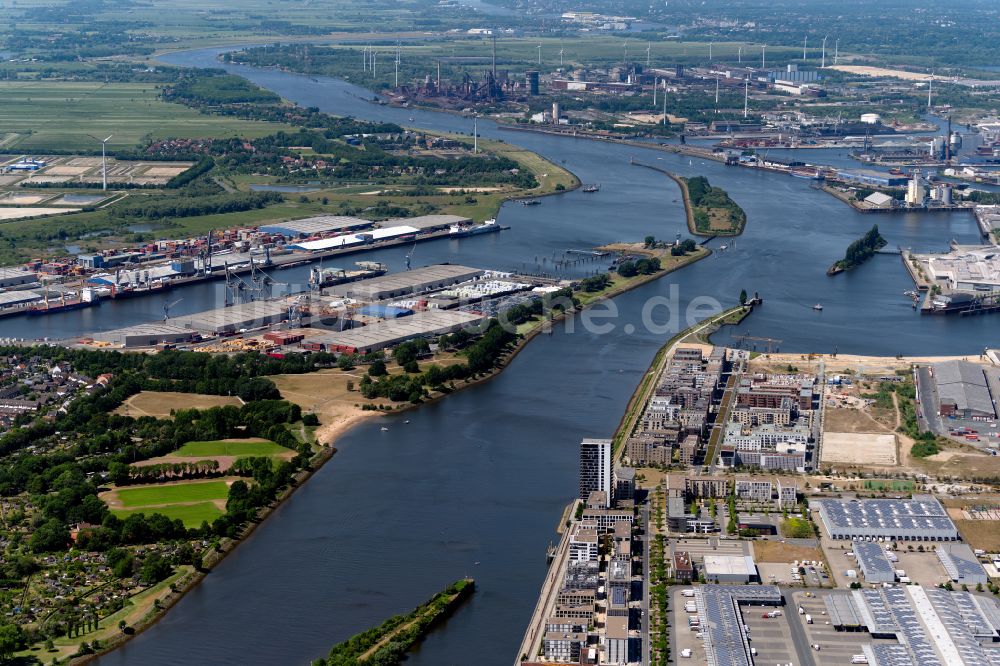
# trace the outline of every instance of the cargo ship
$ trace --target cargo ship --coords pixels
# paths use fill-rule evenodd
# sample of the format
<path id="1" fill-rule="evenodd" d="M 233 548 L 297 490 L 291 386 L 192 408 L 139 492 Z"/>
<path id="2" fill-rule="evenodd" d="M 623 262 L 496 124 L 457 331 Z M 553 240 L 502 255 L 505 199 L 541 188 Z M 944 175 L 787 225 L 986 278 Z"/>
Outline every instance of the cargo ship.
<path id="1" fill-rule="evenodd" d="M 457 225 L 453 225 L 450 229 L 450 235 L 453 237 L 464 237 L 488 233 L 497 232 L 501 230 L 501 226 L 497 224 L 496 219 L 487 219 L 482 225 L 469 227 L 464 227 Z"/>
<path id="2" fill-rule="evenodd" d="M 52 314 L 86 308 L 99 304 L 99 300 L 93 289 L 87 287 L 81 288 L 77 296 L 67 298 L 65 294 L 61 294 L 57 301 L 49 301 L 47 290 L 43 302 L 34 306 L 27 310 L 26 314 L 30 316 L 38 316 Z"/>
<path id="3" fill-rule="evenodd" d="M 818 169 L 791 169 L 790 173 L 793 177 L 812 180 L 820 180 L 824 177 Z"/>

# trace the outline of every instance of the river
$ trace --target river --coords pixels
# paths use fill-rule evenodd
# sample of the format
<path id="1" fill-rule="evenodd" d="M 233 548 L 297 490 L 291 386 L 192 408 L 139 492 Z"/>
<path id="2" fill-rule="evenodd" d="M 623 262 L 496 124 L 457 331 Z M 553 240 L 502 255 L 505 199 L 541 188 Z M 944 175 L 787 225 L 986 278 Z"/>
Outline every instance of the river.
<path id="1" fill-rule="evenodd" d="M 446 625 L 432 633 L 408 662 L 418 666 L 465 663 L 469 658 L 496 664 L 512 660 L 545 573 L 544 553 L 562 509 L 576 491 L 576 449 L 581 436 L 610 436 L 644 370 L 669 334 L 650 332 L 640 325 L 644 304 L 677 291 L 682 308 L 701 295 L 732 306 L 741 288 L 759 291 L 766 301 L 738 330 L 781 340 L 782 350 L 883 354 L 972 354 L 996 342 L 994 318 L 919 317 L 902 293 L 913 287 L 897 256 L 877 256 L 855 271 L 829 279 L 824 270 L 875 221 L 892 246 L 944 251 L 948 241 L 977 242 L 978 234 L 969 214 L 864 216 L 809 186 L 807 181 L 621 145 L 501 130 L 483 119 L 480 134 L 518 144 L 560 162 L 586 182 L 601 182 L 599 194 L 574 192 L 546 199 L 540 207 L 505 206 L 499 219 L 512 230 L 484 237 L 417 245 L 414 265 L 444 261 L 499 267 L 538 266 L 568 248 L 588 248 L 606 241 L 672 237 L 685 229 L 677 188 L 662 174 L 627 164 L 630 155 L 687 175 L 705 174 L 747 210 L 747 231 L 727 250 L 613 300 L 619 314 L 614 335 L 590 333 L 571 320 L 535 340 L 495 379 L 412 412 L 357 427 L 339 441 L 337 455 L 156 625 L 98 664 L 302 664 L 323 654 L 331 645 L 390 616 L 408 610 L 454 579 L 469 574 L 477 579 L 478 592 Z M 371 105 L 369 93 L 342 81 L 233 66 L 227 68 L 298 103 L 335 113 L 437 130 L 472 132 L 472 120 L 444 114 Z M 7 335 L 71 334 L 157 318 L 162 304 L 159 298 L 107 303 L 94 310 L 0 324 Z M 220 285 L 199 285 L 174 292 L 185 299 L 173 312 L 191 312 L 216 304 Z M 174 54 L 164 60 L 179 65 L 218 67 L 215 49 Z M 386 260 L 398 271 L 406 247 L 356 257 Z M 303 268 L 277 274 L 291 282 Z M 582 264 L 576 272 L 594 271 L 598 264 Z"/>

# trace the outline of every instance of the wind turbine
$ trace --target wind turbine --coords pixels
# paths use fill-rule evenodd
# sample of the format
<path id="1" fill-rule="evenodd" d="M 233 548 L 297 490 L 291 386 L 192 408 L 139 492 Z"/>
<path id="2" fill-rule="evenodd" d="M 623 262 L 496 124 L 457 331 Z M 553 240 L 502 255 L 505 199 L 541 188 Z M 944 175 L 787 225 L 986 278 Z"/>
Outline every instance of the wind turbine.
<path id="1" fill-rule="evenodd" d="M 559 54 L 560 60 L 560 68 L 564 67 L 563 66 L 563 61 L 564 49 L 560 48 Z"/>
<path id="2" fill-rule="evenodd" d="M 648 69 L 650 66 L 651 44 L 647 42 L 647 47 L 646 51 L 647 55 L 646 66 Z"/>
<path id="3" fill-rule="evenodd" d="M 713 42 L 710 41 L 709 46 L 709 61 L 711 61 L 713 57 Z"/>
<path id="4" fill-rule="evenodd" d="M 932 106 L 932 96 L 933 88 L 934 72 L 932 71 L 929 79 L 928 80 L 928 101 L 927 106 L 930 110 Z"/>
<path id="5" fill-rule="evenodd" d="M 829 36 L 824 36 L 822 43 L 822 55 L 821 68 L 825 68 L 826 46 L 827 41 Z"/>
<path id="6" fill-rule="evenodd" d="M 624 61 L 623 61 L 627 66 L 628 58 L 628 40 L 626 39 L 624 43 Z"/>
<path id="7" fill-rule="evenodd" d="M 803 56 L 802 60 L 805 61 L 807 56 L 807 52 L 808 36 L 806 36 L 804 40 L 803 52 Z"/>
<path id="8" fill-rule="evenodd" d="M 742 64 L 742 46 L 741 46 L 739 47 L 738 48 L 738 63 Z"/>
<path id="9" fill-rule="evenodd" d="M 540 42 L 537 46 L 537 50 L 538 54 L 537 58 L 537 62 L 540 67 L 541 63 L 541 51 L 542 45 Z"/>
<path id="10" fill-rule="evenodd" d="M 657 103 L 656 99 L 657 93 L 658 79 L 654 76 L 653 93 L 653 105 L 654 113 L 657 107 Z"/>
<path id="11" fill-rule="evenodd" d="M 748 100 L 749 80 L 749 76 L 745 80 L 745 93 L 744 110 L 743 114 L 744 118 L 748 118 Z"/>
<path id="12" fill-rule="evenodd" d="M 92 138 L 102 143 L 102 190 L 107 190 L 107 175 L 106 152 L 106 143 L 111 139 L 113 135 L 110 135 L 103 140 L 97 137 L 87 134 Z"/>
<path id="13" fill-rule="evenodd" d="M 835 42 L 834 64 L 835 66 L 838 64 L 839 54 L 839 37 Z"/>
<path id="14" fill-rule="evenodd" d="M 762 62 L 761 69 L 766 69 L 766 59 L 765 55 L 767 46 L 765 43 L 761 48 L 762 48 Z"/>

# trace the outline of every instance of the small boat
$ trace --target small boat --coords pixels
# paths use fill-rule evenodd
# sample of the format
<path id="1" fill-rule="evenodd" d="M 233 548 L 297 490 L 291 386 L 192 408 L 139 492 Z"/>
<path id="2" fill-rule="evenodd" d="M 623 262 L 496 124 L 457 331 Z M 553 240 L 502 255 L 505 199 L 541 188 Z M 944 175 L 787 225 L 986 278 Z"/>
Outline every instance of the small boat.
<path id="1" fill-rule="evenodd" d="M 600 184 L 590 184 L 583 186 L 582 191 L 586 193 L 594 193 L 600 190 Z"/>
<path id="2" fill-rule="evenodd" d="M 525 206 L 533 206 L 540 205 L 542 202 L 538 199 L 530 199 L 526 200 L 521 200 L 521 204 Z"/>
<path id="3" fill-rule="evenodd" d="M 382 426 L 380 430 L 384 432 L 390 430 L 388 429 L 390 428 Z"/>
<path id="4" fill-rule="evenodd" d="M 813 309 L 817 311 L 821 311 L 823 310 L 823 306 L 821 304 L 817 303 L 812 306 L 812 310 Z"/>
<path id="5" fill-rule="evenodd" d="M 725 251 L 728 247 L 728 245 L 724 244 L 719 247 L 719 251 Z"/>
<path id="6" fill-rule="evenodd" d="M 405 424 L 409 424 L 410 422 L 409 420 L 405 420 L 404 422 Z"/>
<path id="7" fill-rule="evenodd" d="M 414 122 L 415 118 L 412 116 L 409 117 L 409 122 Z"/>

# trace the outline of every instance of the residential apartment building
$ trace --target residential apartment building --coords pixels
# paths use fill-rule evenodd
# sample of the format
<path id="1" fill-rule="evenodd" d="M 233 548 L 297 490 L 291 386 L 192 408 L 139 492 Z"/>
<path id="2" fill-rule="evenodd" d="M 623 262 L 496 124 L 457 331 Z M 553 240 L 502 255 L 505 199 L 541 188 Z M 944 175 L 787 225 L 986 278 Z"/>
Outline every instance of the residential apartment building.
<path id="1" fill-rule="evenodd" d="M 612 473 L 612 441 L 608 439 L 583 439 L 580 445 L 579 458 L 579 498 L 584 501 L 588 500 L 591 492 L 598 491 L 606 494 L 608 507 L 613 500 Z"/>

